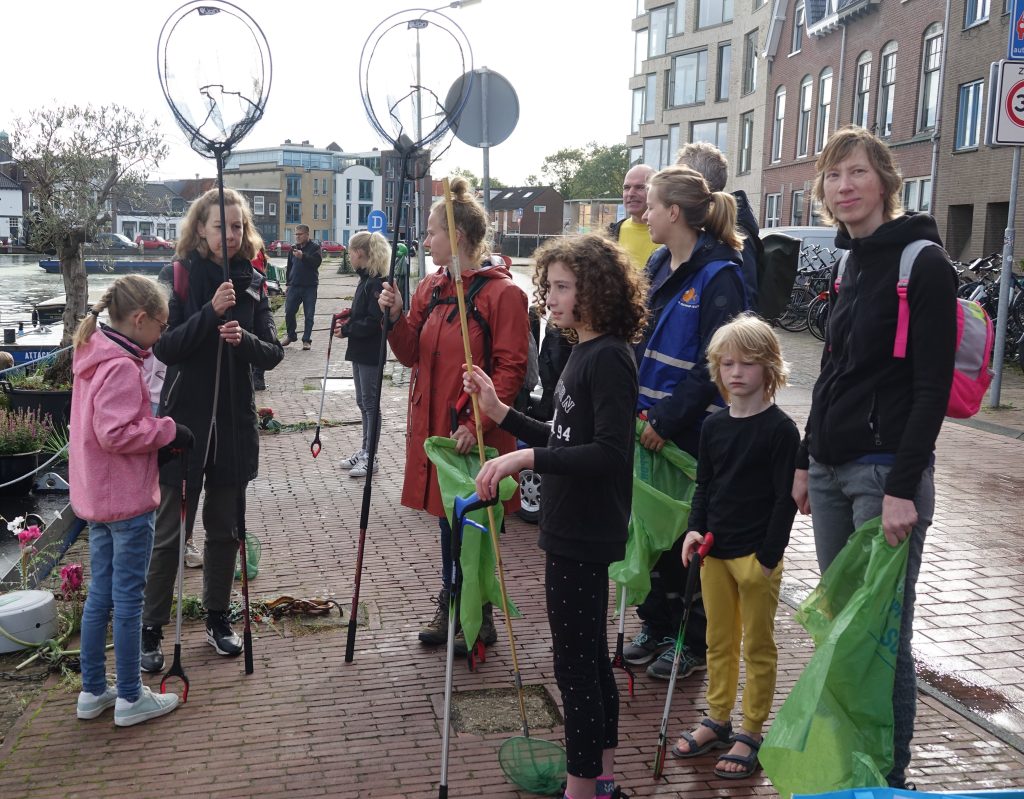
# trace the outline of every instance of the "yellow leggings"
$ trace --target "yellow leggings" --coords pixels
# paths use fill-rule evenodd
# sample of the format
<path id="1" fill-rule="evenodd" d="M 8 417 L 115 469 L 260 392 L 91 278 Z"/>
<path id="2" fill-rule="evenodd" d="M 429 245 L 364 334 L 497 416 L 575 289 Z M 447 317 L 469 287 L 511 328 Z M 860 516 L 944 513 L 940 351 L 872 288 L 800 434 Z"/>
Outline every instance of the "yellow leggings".
<path id="1" fill-rule="evenodd" d="M 781 560 L 770 577 L 766 578 L 755 554 L 733 559 L 706 558 L 701 575 L 702 594 L 707 618 L 708 705 L 710 717 L 719 721 L 730 720 L 738 689 L 741 640 L 746 671 L 746 684 L 743 696 L 743 729 L 759 734 L 771 710 L 777 675 L 777 651 L 774 639 L 774 621 L 778 603 L 783 565 Z"/>

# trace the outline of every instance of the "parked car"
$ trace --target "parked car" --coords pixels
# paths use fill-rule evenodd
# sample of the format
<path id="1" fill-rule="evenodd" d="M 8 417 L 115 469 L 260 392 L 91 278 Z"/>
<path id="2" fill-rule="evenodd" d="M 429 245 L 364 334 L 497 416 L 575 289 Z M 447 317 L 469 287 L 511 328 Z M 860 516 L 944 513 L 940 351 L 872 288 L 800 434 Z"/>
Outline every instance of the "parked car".
<path id="1" fill-rule="evenodd" d="M 165 239 L 159 236 L 148 234 L 138 234 L 135 239 L 135 245 L 141 244 L 145 250 L 173 251 L 175 246 Z"/>
<path id="2" fill-rule="evenodd" d="M 320 242 L 321 252 L 327 254 L 335 254 L 339 255 L 345 253 L 346 247 L 339 242 L 327 240 Z"/>
<path id="3" fill-rule="evenodd" d="M 274 255 L 279 255 L 283 253 L 289 253 L 292 247 L 292 243 L 282 240 L 275 240 L 266 245 L 266 248 L 269 254 Z"/>
<path id="4" fill-rule="evenodd" d="M 137 244 L 126 236 L 119 233 L 101 232 L 94 235 L 91 245 L 99 249 L 126 249 L 137 250 Z"/>

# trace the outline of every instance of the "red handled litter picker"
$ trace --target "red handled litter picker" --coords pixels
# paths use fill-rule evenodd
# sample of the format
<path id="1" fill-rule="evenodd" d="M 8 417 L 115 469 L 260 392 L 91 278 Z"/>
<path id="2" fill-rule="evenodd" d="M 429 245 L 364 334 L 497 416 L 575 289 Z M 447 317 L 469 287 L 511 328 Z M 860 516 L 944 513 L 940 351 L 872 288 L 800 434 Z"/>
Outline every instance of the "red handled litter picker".
<path id="1" fill-rule="evenodd" d="M 186 544 L 188 449 L 184 447 L 180 451 L 180 463 L 182 474 L 179 537 L 179 553 L 177 579 L 176 620 L 174 655 L 172 664 L 161 680 L 160 687 L 160 693 L 166 693 L 166 685 L 168 680 L 173 677 L 179 678 L 183 684 L 183 689 L 181 693 L 181 703 L 186 704 L 190 685 L 188 678 L 181 665 L 181 636 L 184 560 Z"/>

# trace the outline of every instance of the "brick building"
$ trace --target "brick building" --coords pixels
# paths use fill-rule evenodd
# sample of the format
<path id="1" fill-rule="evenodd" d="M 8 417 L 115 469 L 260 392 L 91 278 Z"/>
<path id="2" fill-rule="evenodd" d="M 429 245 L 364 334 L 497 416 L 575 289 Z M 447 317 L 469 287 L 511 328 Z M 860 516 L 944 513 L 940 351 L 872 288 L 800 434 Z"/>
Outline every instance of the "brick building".
<path id="1" fill-rule="evenodd" d="M 763 144 L 763 190 L 760 222 L 763 227 L 820 223 L 811 196 L 816 159 L 830 133 L 845 124 L 855 123 L 870 129 L 889 143 L 904 175 L 904 205 L 910 210 L 930 210 L 933 138 L 939 123 L 939 85 L 943 43 L 943 4 L 934 0 L 778 0 L 768 35 L 769 82 Z"/>

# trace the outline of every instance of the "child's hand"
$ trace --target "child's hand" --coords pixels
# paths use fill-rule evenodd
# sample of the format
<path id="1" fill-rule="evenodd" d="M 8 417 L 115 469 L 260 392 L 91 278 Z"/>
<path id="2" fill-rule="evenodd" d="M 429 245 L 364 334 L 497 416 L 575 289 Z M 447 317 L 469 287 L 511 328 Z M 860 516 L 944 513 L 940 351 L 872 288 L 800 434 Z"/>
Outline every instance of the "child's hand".
<path id="1" fill-rule="evenodd" d="M 761 569 L 763 573 L 766 578 L 771 578 L 774 571 L 774 569 L 768 567 L 763 564 L 759 564 Z"/>
<path id="2" fill-rule="evenodd" d="M 476 443 L 476 439 L 473 433 L 465 425 L 461 425 L 450 435 L 456 444 L 456 451 L 460 454 L 466 455 L 473 447 Z"/>
<path id="3" fill-rule="evenodd" d="M 232 307 L 236 304 L 235 292 L 233 284 L 229 281 L 226 281 L 217 288 L 211 302 L 213 309 L 218 316 L 222 316 Z"/>
<path id="4" fill-rule="evenodd" d="M 378 300 L 378 304 L 382 312 L 389 314 L 390 321 L 393 323 L 397 321 L 402 312 L 403 306 L 403 298 L 397 286 L 384 281 Z"/>
<path id="5" fill-rule="evenodd" d="M 225 343 L 236 347 L 240 345 L 243 337 L 243 330 L 237 320 L 233 320 L 224 324 L 219 327 L 220 337 Z"/>
<path id="6" fill-rule="evenodd" d="M 478 496 L 486 500 L 496 496 L 498 483 L 503 477 L 508 476 L 524 469 L 532 469 L 534 465 L 533 449 L 524 449 L 508 453 L 491 460 L 486 461 L 477 475 L 475 483 Z"/>
<path id="7" fill-rule="evenodd" d="M 804 469 L 795 469 L 791 495 L 800 513 L 807 515 L 811 514 L 808 486 L 809 478 L 808 470 Z"/>
<path id="8" fill-rule="evenodd" d="M 504 420 L 509 408 L 501 402 L 497 396 L 492 380 L 479 366 L 473 365 L 472 374 L 466 371 L 463 372 L 463 382 L 465 393 L 477 395 L 480 409 L 493 420 L 499 423 Z M 462 367 L 465 371 L 465 363 Z"/>
<path id="9" fill-rule="evenodd" d="M 692 558 L 693 554 L 696 550 L 703 542 L 703 535 L 696 531 L 688 531 L 685 537 L 682 552 L 682 562 L 684 567 L 688 567 Z"/>

